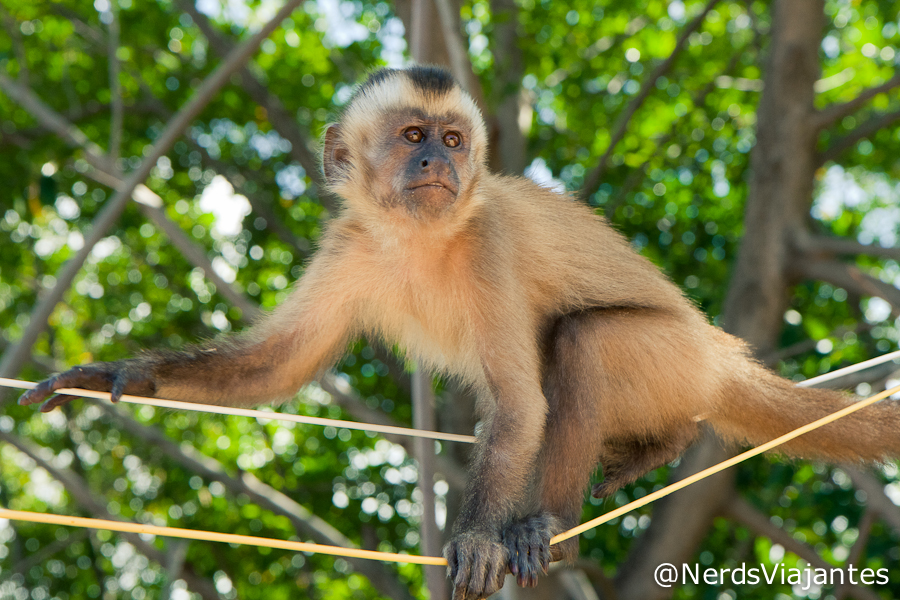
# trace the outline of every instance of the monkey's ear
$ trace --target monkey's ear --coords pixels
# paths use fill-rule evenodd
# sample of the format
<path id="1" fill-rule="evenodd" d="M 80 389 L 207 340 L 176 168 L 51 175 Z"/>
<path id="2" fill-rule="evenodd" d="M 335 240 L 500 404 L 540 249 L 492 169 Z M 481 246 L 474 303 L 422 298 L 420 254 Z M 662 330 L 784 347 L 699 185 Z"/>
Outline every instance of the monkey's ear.
<path id="1" fill-rule="evenodd" d="M 345 167 L 349 165 L 349 150 L 341 138 L 339 124 L 334 124 L 327 127 L 324 138 L 323 161 L 323 168 L 326 179 L 329 184 L 336 183 Z"/>

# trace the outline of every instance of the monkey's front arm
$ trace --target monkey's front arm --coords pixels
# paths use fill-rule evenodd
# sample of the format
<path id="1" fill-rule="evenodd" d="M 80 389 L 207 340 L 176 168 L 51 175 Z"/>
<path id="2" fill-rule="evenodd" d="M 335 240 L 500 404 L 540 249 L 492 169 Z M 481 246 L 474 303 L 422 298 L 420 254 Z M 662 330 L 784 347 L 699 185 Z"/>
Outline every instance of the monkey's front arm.
<path id="1" fill-rule="evenodd" d="M 287 301 L 248 332 L 177 351 L 150 351 L 131 359 L 78 366 L 48 379 L 20 397 L 19 403 L 24 405 L 44 402 L 41 410 L 45 412 L 76 398 L 68 395 L 53 395 L 60 388 L 80 388 L 111 392 L 114 403 L 124 394 L 143 395 L 191 402 L 235 406 L 247 406 L 288 398 L 336 360 L 344 349 L 351 334 L 352 315 L 349 302 L 334 293 L 335 279 L 326 276 L 314 262 Z"/>
<path id="2" fill-rule="evenodd" d="M 485 597 L 500 589 L 509 565 L 510 552 L 504 543 L 503 530 L 513 521 L 524 516 L 523 512 L 529 510 L 527 492 L 532 477 L 534 461 L 542 442 L 547 408 L 538 378 L 539 368 L 536 348 L 526 323 L 513 323 L 506 319 L 497 319 L 485 330 L 481 345 L 481 357 L 486 383 L 483 425 L 478 438 L 460 514 L 455 524 L 453 536 L 444 549 L 454 587 L 453 600 L 472 600 Z"/>

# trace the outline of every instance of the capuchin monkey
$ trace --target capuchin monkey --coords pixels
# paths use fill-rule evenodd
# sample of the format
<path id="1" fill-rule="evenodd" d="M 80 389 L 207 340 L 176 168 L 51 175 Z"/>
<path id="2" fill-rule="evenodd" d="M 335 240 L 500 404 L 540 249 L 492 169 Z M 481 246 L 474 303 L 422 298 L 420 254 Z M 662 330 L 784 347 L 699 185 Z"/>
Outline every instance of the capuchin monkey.
<path id="1" fill-rule="evenodd" d="M 79 366 L 48 379 L 21 397 L 20 404 L 43 403 L 45 412 L 74 398 L 53 393 L 62 387 L 111 391 L 114 402 L 127 393 L 200 403 L 246 406 L 287 398 L 336 362 L 358 336 L 373 336 L 404 348 L 419 364 L 457 377 L 477 392 L 480 428 L 461 511 L 444 551 L 456 600 L 483 598 L 499 590 L 507 570 L 523 585 L 534 585 L 551 560 L 574 559 L 579 548 L 575 538 L 550 547 L 549 538 L 578 524 L 584 491 L 599 462 L 605 476 L 591 491 L 602 498 L 679 456 L 698 435 L 698 422 L 706 421 L 727 440 L 762 443 L 846 406 L 852 400 L 836 392 L 798 388 L 752 361 L 743 342 L 713 327 L 680 290 L 589 207 L 520 177 L 501 176 L 488 172 L 486 126 L 475 103 L 444 70 L 428 67 L 375 71 L 356 91 L 337 123 L 326 128 L 322 162 L 329 189 L 343 200 L 343 210 L 328 226 L 318 251 L 286 302 L 243 334 L 180 351 L 153 351 L 128 360 Z M 894 403 L 869 407 L 783 445 L 789 455 L 847 461 L 876 461 L 900 455 L 900 418 Z"/>

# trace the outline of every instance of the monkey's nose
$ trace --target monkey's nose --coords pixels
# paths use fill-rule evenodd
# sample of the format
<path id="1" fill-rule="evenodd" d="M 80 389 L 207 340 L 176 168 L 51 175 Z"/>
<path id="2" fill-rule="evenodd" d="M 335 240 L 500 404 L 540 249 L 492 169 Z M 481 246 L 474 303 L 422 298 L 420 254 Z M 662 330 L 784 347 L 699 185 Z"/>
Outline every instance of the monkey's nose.
<path id="1" fill-rule="evenodd" d="M 445 158 L 437 156 L 433 157 L 427 156 L 420 159 L 419 162 L 420 169 L 427 172 L 449 170 L 450 166 L 449 160 Z"/>

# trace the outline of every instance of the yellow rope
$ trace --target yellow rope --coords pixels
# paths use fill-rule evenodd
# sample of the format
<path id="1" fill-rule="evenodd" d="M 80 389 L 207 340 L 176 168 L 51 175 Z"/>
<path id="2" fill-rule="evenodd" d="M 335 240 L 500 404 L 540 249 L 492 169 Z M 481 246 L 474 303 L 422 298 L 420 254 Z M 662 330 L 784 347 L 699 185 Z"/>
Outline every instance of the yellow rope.
<path id="1" fill-rule="evenodd" d="M 0 518 L 126 532 L 142 533 L 179 538 L 242 544 L 402 563 L 430 565 L 447 565 L 445 558 L 380 552 L 232 534 L 139 524 L 135 523 L 17 511 L 0 508 Z M 900 392 L 899 385 L 853 404 L 768 442 L 704 470 L 553 537 L 549 542 L 554 545 L 659 499 L 816 429 Z M 284 414 L 137 397 L 124 395 L 122 401 L 172 408 L 178 408 L 272 419 L 290 420 L 300 422 L 334 425 L 348 423 L 355 429 L 382 431 L 386 427 Z M 802 382 L 797 385 L 810 385 L 900 357 L 899 351 Z M 57 392 L 109 400 L 109 393 L 70 389 L 61 389 Z M 420 430 L 389 427 L 391 434 L 401 430 L 403 435 L 420 435 L 424 437 L 435 437 L 442 434 Z M 0 386 L 29 389 L 37 385 L 30 382 L 0 378 Z"/>
<path id="2" fill-rule="evenodd" d="M 198 540 L 276 548 L 290 550 L 401 563 L 410 563 L 426 565 L 446 565 L 446 561 L 442 558 L 383 552 L 282 540 L 252 536 L 140 524 L 127 522 L 20 511 L 0 508 L 0 518 L 50 524 L 171 537 Z"/>

